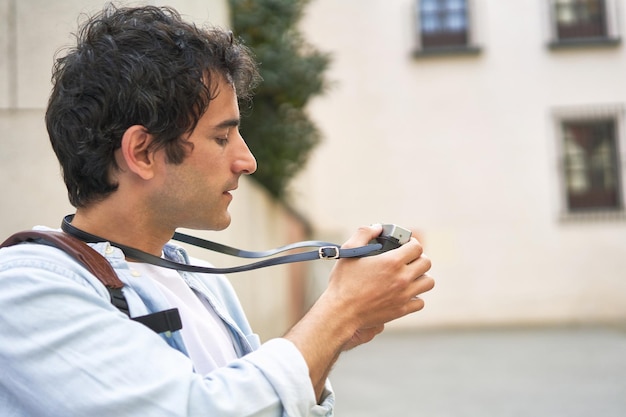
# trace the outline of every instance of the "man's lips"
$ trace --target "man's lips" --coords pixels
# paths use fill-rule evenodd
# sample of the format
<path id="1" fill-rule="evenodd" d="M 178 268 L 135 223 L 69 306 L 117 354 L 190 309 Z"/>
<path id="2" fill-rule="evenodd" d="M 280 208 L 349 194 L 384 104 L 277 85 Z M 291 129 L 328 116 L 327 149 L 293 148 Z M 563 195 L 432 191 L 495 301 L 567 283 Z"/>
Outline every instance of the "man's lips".
<path id="1" fill-rule="evenodd" d="M 223 194 L 230 195 L 232 194 L 230 193 L 238 188 L 238 187 L 236 184 L 235 186 L 227 188 L 223 193 Z"/>

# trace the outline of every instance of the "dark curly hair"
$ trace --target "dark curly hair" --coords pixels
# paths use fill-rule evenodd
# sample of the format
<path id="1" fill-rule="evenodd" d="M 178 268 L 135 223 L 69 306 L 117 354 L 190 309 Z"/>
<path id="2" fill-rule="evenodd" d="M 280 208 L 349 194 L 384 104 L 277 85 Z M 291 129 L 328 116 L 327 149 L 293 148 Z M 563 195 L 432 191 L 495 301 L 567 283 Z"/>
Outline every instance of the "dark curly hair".
<path id="1" fill-rule="evenodd" d="M 60 163 L 70 202 L 74 207 L 82 207 L 104 198 L 117 189 L 118 184 L 111 181 L 111 170 L 118 169 L 113 152 L 120 147 L 122 134 L 132 125 L 143 125 L 154 137 L 153 150 L 164 148 L 169 163 L 178 164 L 184 160 L 188 149 L 182 135 L 192 131 L 214 97 L 217 78 L 222 77 L 234 85 L 239 99 L 249 98 L 252 90 L 259 80 L 257 66 L 249 50 L 237 41 L 230 32 L 215 28 L 202 29 L 183 21 L 178 13 L 171 8 L 154 6 L 118 8 L 108 4 L 102 12 L 88 19 L 78 31 L 76 45 L 55 62 L 52 78 L 53 88 L 46 113 L 46 124 L 52 146 Z"/>

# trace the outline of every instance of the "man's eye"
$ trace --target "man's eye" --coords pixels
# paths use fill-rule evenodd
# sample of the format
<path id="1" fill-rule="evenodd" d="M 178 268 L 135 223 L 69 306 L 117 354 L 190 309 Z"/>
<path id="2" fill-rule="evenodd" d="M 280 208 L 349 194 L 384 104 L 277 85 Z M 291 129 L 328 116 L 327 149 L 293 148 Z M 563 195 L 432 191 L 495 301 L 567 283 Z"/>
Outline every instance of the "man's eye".
<path id="1" fill-rule="evenodd" d="M 217 138 L 215 139 L 218 145 L 223 146 L 225 146 L 228 142 L 228 138 L 226 137 L 222 138 Z"/>

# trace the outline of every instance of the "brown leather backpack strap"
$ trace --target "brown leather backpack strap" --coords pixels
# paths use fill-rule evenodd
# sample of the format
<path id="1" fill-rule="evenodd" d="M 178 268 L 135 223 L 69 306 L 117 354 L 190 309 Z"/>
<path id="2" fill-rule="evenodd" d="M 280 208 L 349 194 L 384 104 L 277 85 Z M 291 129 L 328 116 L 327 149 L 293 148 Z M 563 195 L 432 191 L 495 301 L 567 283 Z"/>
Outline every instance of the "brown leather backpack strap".
<path id="1" fill-rule="evenodd" d="M 5 240 L 0 247 L 6 247 L 25 242 L 43 243 L 60 249 L 66 252 L 78 261 L 95 276 L 107 287 L 114 289 L 121 288 L 125 285 L 118 277 L 110 263 L 98 252 L 82 241 L 72 236 L 62 232 L 52 231 L 41 231 L 29 230 L 16 233 Z"/>
<path id="2" fill-rule="evenodd" d="M 73 257 L 102 282 L 108 290 L 112 304 L 125 314 L 130 317 L 128 304 L 122 290 L 124 285 L 109 262 L 99 253 L 81 240 L 63 232 L 51 231 L 41 231 L 29 230 L 13 234 L 2 243 L 0 247 L 6 247 L 25 242 L 30 242 L 49 245 L 64 251 Z M 182 322 L 178 310 L 174 308 L 142 316 L 130 318 L 159 333 L 169 333 L 182 329 Z"/>

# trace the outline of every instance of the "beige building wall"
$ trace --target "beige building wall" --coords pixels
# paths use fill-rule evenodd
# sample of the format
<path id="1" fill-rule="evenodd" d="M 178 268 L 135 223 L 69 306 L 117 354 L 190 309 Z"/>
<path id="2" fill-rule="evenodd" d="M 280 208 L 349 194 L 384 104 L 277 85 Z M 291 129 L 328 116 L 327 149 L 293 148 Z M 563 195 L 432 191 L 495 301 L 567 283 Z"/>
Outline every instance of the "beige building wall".
<path id="1" fill-rule="evenodd" d="M 49 144 L 44 123 L 44 112 L 51 86 L 50 77 L 55 52 L 72 42 L 71 32 L 75 32 L 80 13 L 94 13 L 106 2 L 99 0 L 0 0 L 0 173 L 0 190 L 2 194 L 0 206 L 0 236 L 6 237 L 12 233 L 38 224 L 59 227 L 63 216 L 74 211 L 68 202 L 56 159 Z M 290 240 L 303 240 L 302 224 L 284 207 L 271 201 L 259 187 L 244 178 L 232 205 L 234 222 L 228 231 L 218 234 L 202 234 L 220 242 L 251 250 L 263 250 L 286 244 Z M 265 339 L 281 335 L 301 312 L 292 303 L 301 297 L 302 282 L 307 271 L 294 273 L 290 267 L 279 266 L 258 271 L 230 276 L 240 296 L 254 329 Z M 228 27 L 229 13 L 226 0 L 172 0 L 168 1 L 153 1 L 145 4 L 174 6 L 181 14 L 199 24 L 210 22 L 216 26 Z M 244 263 L 236 259 L 219 257 L 195 248 L 192 255 L 212 261 L 221 268 Z M 135 5 L 141 2 L 115 2 L 121 5 Z"/>
<path id="2" fill-rule="evenodd" d="M 556 109 L 580 106 L 611 105 L 622 114 L 626 96 L 626 54 L 623 46 L 552 51 L 547 48 L 548 30 L 543 0 L 476 0 L 479 54 L 475 56 L 447 56 L 416 59 L 411 55 L 415 46 L 413 0 L 332 1 L 312 0 L 302 25 L 310 42 L 335 56 L 328 76 L 334 84 L 327 95 L 314 101 L 309 108 L 326 139 L 293 187 L 294 205 L 312 223 L 316 239 L 343 242 L 359 225 L 390 221 L 416 230 L 432 260 L 438 287 L 426 296 L 426 310 L 395 323 L 397 327 L 455 325 L 617 321 L 626 319 L 626 256 L 626 223 L 623 218 L 564 220 L 554 119 Z M 103 1 L 0 0 L 0 191 L 0 236 L 38 224 L 57 226 L 64 214 L 71 212 L 54 155 L 49 147 L 43 119 L 54 52 L 70 42 L 78 14 L 99 9 Z M 295 275 L 287 265 L 231 277 L 255 328 L 266 338 L 280 334 L 300 312 L 294 304 L 306 289 L 308 304 L 323 287 L 332 262 L 314 262 Z M 287 210 L 268 199 L 251 181 L 244 181 L 232 204 L 233 224 L 226 232 L 201 235 L 242 249 L 263 250 L 301 239 L 302 223 Z M 228 25 L 226 0 L 180 0 L 168 3 L 196 21 Z M 212 260 L 219 266 L 233 266 L 237 261 L 194 250 L 194 255 Z M 626 5 L 622 4 L 617 22 L 626 23 Z M 622 157 L 626 147 L 622 122 Z"/>
<path id="3" fill-rule="evenodd" d="M 335 86 L 309 107 L 326 139 L 292 189 L 298 207 L 322 233 L 332 237 L 348 236 L 358 225 L 387 221 L 413 228 L 421 238 L 431 259 L 438 286 L 426 296 L 426 310 L 396 323 L 399 327 L 412 326 L 619 321 L 626 319 L 626 222 L 623 214 L 605 219 L 589 217 L 564 219 L 559 160 L 554 115 L 559 108 L 609 106 L 619 115 L 622 180 L 625 172 L 624 107 L 626 100 L 626 55 L 623 26 L 616 26 L 623 40 L 618 46 L 553 50 L 547 47 L 549 36 L 546 0 L 474 0 L 477 45 L 482 49 L 478 55 L 455 55 L 415 58 L 412 54 L 416 46 L 414 0 L 316 0 L 309 5 L 302 27 L 311 43 L 334 56 L 328 76 Z M 626 4 L 618 0 L 618 14 L 613 24 L 626 25 Z"/>

